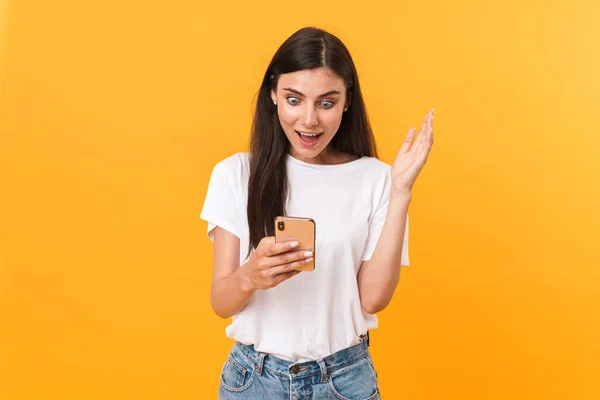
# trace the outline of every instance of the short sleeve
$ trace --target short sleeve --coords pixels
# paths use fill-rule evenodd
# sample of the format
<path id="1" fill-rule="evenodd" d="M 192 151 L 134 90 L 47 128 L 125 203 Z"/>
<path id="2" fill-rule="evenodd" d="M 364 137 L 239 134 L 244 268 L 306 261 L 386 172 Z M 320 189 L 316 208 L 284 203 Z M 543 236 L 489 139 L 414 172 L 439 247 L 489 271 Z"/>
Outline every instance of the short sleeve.
<path id="1" fill-rule="evenodd" d="M 218 226 L 241 238 L 240 220 L 236 200 L 239 195 L 236 190 L 236 185 L 232 171 L 229 171 L 225 163 L 221 162 L 215 166 L 211 175 L 203 208 L 199 217 L 208 222 L 207 234 L 210 240 L 214 242 L 214 228 Z"/>
<path id="2" fill-rule="evenodd" d="M 363 261 L 370 260 L 375 250 L 378 241 L 381 234 L 386 217 L 391 190 L 391 175 L 389 171 L 386 175 L 386 179 L 380 200 L 369 222 L 369 229 L 366 246 L 363 258 Z M 405 232 L 403 241 L 401 261 L 402 266 L 409 266 L 408 245 L 409 219 L 407 214 L 405 226 Z"/>

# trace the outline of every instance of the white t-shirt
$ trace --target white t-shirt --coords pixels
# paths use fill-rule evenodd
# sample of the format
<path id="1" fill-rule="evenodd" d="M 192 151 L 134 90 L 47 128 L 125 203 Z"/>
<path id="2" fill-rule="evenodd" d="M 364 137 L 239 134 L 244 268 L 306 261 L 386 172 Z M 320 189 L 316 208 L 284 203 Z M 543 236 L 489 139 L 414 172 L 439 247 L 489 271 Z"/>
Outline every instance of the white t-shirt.
<path id="1" fill-rule="evenodd" d="M 344 164 L 332 165 L 318 165 L 306 163 L 286 154 L 290 195 L 285 215 L 312 218 L 316 224 L 316 267 L 314 271 L 304 271 L 271 289 L 256 291 L 243 309 L 233 317 L 232 322 L 226 329 L 226 336 L 247 345 L 253 344 L 257 351 L 265 352 L 290 361 L 299 362 L 320 359 L 359 342 L 359 337 L 378 325 L 377 317 L 362 310 L 359 295 L 357 276 L 362 261 L 371 259 L 386 217 L 391 185 L 391 167 L 375 158 L 365 157 Z M 223 160 L 216 165 L 211 177 L 205 202 L 200 217 L 208 222 L 208 237 L 214 241 L 213 230 L 217 225 L 240 238 L 240 265 L 245 263 L 249 240 L 249 233 L 246 208 L 247 204 L 250 153 L 238 153 Z M 401 264 L 408 265 L 408 221 L 407 217 Z"/>

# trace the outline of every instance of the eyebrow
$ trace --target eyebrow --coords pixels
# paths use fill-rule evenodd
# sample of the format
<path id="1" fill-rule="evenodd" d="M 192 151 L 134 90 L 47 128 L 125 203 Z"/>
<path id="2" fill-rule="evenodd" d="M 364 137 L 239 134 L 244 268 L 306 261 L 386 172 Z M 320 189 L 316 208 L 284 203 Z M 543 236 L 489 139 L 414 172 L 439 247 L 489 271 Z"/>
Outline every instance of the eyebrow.
<path id="1" fill-rule="evenodd" d="M 330 95 L 337 94 L 338 94 L 339 96 L 340 92 L 336 90 L 333 90 L 322 94 L 318 96 L 318 98 L 322 98 Z M 306 96 L 302 93 L 294 89 L 290 88 L 284 88 L 282 89 L 296 94 L 304 97 Z"/>

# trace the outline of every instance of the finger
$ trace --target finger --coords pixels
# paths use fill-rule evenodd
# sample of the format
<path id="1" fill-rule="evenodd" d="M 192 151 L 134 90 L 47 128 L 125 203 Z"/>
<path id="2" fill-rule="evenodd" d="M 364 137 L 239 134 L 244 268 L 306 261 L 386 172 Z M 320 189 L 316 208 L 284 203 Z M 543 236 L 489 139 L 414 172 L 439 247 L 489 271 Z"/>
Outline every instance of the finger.
<path id="1" fill-rule="evenodd" d="M 433 125 L 434 119 L 434 109 L 431 110 L 431 114 L 430 127 L 431 127 L 430 134 L 430 148 L 433 143 L 434 137 Z"/>
<path id="2" fill-rule="evenodd" d="M 262 262 L 265 269 L 271 269 L 275 267 L 290 264 L 290 263 L 305 259 L 313 256 L 313 252 L 304 250 L 300 251 L 292 251 L 294 252 L 288 250 L 284 253 L 268 257 L 263 257 Z"/>
<path id="3" fill-rule="evenodd" d="M 428 122 L 429 112 L 425 117 L 420 131 L 418 136 L 413 147 L 415 151 L 419 151 L 419 150 L 422 145 L 424 138 L 428 130 Z"/>
<path id="4" fill-rule="evenodd" d="M 411 147 L 413 145 L 416 134 L 416 129 L 417 128 L 413 127 L 409 129 L 409 130 L 399 151 L 402 152 L 407 152 Z"/>
<path id="5" fill-rule="evenodd" d="M 429 131 L 430 133 L 433 129 L 434 114 L 434 110 L 433 109 L 429 112 L 428 123 L 429 127 Z"/>
<path id="6" fill-rule="evenodd" d="M 431 111 L 429 111 L 425 116 L 422 126 L 419 136 L 420 136 L 423 134 L 427 134 L 429 130 L 431 118 Z"/>
<path id="7" fill-rule="evenodd" d="M 424 144 L 418 153 L 417 153 L 415 158 L 416 164 L 421 166 L 420 169 L 426 163 L 427 159 L 432 147 L 432 140 L 428 139 L 429 140 L 426 140 Z"/>
<path id="8" fill-rule="evenodd" d="M 423 126 L 423 129 L 417 141 L 418 142 L 415 147 L 416 154 L 422 154 L 430 145 L 433 129 L 433 110 L 431 110 L 426 116 Z"/>
<path id="9" fill-rule="evenodd" d="M 271 257 L 282 253 L 287 252 L 295 248 L 299 245 L 299 242 L 295 240 L 291 240 L 289 241 L 274 243 L 267 245 L 265 245 L 265 250 L 263 254 L 268 257 Z"/>
<path id="10" fill-rule="evenodd" d="M 303 266 L 313 261 L 313 257 L 308 257 L 310 258 L 305 258 L 285 264 L 276 266 L 272 268 L 268 271 L 269 276 L 274 276 L 294 270 Z"/>
<path id="11" fill-rule="evenodd" d="M 426 147 L 428 153 L 433 143 L 434 133 L 433 127 L 434 117 L 434 110 L 432 109 L 430 113 L 429 124 L 429 130 L 426 142 Z"/>
<path id="12" fill-rule="evenodd" d="M 426 148 L 429 152 L 434 142 L 434 134 L 433 129 L 432 127 L 428 136 L 427 144 Z"/>
<path id="13" fill-rule="evenodd" d="M 263 237 L 258 244 L 255 250 L 255 253 L 260 256 L 264 256 L 270 247 L 271 244 L 275 243 L 275 237 L 273 236 L 266 236 L 268 237 Z"/>
<path id="14" fill-rule="evenodd" d="M 420 135 L 427 132 L 428 128 L 429 121 L 429 117 L 430 113 L 427 113 L 423 121 L 420 133 L 419 133 Z"/>
<path id="15" fill-rule="evenodd" d="M 420 146 L 415 152 L 415 159 L 417 162 L 421 162 L 423 158 L 426 158 L 428 154 L 431 147 L 430 135 L 423 135 L 428 137 L 426 138 L 428 139 L 424 139 Z"/>
<path id="16" fill-rule="evenodd" d="M 305 259 L 313 256 L 313 252 L 304 250 L 302 251 L 292 251 L 294 252 L 289 251 L 275 256 L 269 257 L 269 265 L 275 266 L 287 264 L 300 260 L 304 260 Z"/>

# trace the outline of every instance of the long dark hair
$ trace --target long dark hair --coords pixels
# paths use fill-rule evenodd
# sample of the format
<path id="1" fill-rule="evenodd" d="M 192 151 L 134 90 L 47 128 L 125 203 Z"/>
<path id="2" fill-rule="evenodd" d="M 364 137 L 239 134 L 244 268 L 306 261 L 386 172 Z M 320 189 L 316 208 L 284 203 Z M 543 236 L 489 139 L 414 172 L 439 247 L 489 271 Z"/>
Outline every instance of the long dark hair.
<path id="1" fill-rule="evenodd" d="M 356 69 L 348 49 L 337 37 L 321 29 L 309 27 L 298 30 L 282 44 L 273 57 L 265 73 L 258 95 L 252 128 L 250 145 L 251 149 L 247 212 L 249 231 L 249 254 L 258 244 L 264 236 L 274 236 L 274 218 L 285 214 L 285 206 L 288 196 L 288 182 L 285 156 L 289 149 L 290 144 L 280 124 L 276 107 L 271 100 L 271 91 L 276 89 L 279 75 L 302 70 L 326 67 L 342 78 L 346 86 L 347 110 L 344 114 L 339 129 L 329 144 L 337 151 L 359 157 L 368 156 L 377 157 L 376 147 L 360 88 Z"/>

